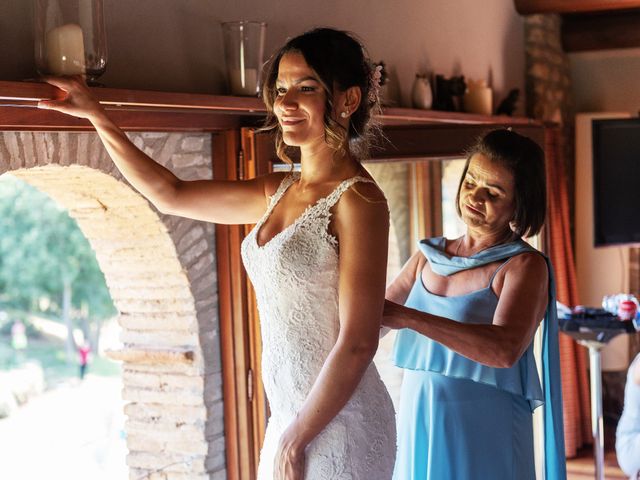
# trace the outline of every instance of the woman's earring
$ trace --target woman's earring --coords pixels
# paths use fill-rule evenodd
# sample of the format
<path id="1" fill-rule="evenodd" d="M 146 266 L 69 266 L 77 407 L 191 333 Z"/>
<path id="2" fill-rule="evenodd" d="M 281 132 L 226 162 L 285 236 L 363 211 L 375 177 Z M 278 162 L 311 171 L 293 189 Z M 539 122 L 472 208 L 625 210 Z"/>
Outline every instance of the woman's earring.
<path id="1" fill-rule="evenodd" d="M 348 112 L 349 114 L 348 110 L 341 112 L 340 116 L 342 117 L 340 118 L 347 118 L 348 116 Z"/>

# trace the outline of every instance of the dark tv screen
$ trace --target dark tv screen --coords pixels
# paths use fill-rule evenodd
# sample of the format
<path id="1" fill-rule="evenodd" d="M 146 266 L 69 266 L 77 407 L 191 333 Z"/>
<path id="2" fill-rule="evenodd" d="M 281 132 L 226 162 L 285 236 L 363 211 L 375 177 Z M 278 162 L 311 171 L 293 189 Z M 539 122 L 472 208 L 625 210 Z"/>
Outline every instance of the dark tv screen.
<path id="1" fill-rule="evenodd" d="M 627 244 L 640 244 L 640 117 L 631 119 L 601 119 L 592 121 L 593 158 L 594 242 L 595 246 L 603 246 Z"/>

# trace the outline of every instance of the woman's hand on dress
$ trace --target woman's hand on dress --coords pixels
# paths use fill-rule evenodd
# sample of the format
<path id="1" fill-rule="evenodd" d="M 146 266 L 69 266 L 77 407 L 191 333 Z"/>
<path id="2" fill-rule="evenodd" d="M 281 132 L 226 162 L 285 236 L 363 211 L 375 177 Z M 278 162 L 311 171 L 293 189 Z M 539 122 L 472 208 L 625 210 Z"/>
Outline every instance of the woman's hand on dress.
<path id="1" fill-rule="evenodd" d="M 57 98 L 50 100 L 42 100 L 38 102 L 38 108 L 54 110 L 80 118 L 91 119 L 104 112 L 103 108 L 97 100 L 92 95 L 83 78 L 79 75 L 74 76 L 58 77 L 46 76 L 41 78 L 46 82 L 58 88 Z"/>
<path id="2" fill-rule="evenodd" d="M 275 458 L 274 480 L 303 480 L 305 467 L 305 448 L 299 443 L 294 426 L 290 426 L 285 430 L 280 439 L 280 443 Z"/>
<path id="3" fill-rule="evenodd" d="M 382 322 L 383 326 L 393 329 L 409 328 L 409 324 L 408 319 L 411 309 L 396 303 L 390 300 L 385 300 Z"/>

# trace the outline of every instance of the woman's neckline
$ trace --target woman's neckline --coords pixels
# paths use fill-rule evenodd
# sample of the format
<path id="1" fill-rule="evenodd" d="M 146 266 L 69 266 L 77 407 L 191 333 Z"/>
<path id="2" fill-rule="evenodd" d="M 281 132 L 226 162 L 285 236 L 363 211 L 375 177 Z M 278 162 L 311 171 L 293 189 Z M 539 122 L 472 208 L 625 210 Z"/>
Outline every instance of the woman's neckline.
<path id="1" fill-rule="evenodd" d="M 317 199 L 315 202 L 308 204 L 304 210 L 288 225 L 274 235 L 262 245 L 259 242 L 259 234 L 266 222 L 271 216 L 275 208 L 280 202 L 289 188 L 300 179 L 300 172 L 293 172 L 290 177 L 285 177 L 284 181 L 288 178 L 292 178 L 281 193 L 274 204 L 270 205 L 267 211 L 255 228 L 256 231 L 254 240 L 256 245 L 259 249 L 264 249 L 277 238 L 292 229 L 313 210 L 323 203 L 330 197 L 345 183 L 358 178 L 368 178 L 360 174 L 358 174 L 340 181 L 334 189 L 326 195 Z"/>

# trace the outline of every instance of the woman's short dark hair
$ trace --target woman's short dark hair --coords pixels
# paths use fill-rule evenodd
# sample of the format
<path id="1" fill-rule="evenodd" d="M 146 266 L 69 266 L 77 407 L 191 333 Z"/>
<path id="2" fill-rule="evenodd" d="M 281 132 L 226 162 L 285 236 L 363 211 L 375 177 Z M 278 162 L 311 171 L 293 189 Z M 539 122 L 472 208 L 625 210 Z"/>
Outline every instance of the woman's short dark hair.
<path id="1" fill-rule="evenodd" d="M 291 39 L 271 57 L 267 65 L 262 88 L 262 96 L 269 114 L 263 129 L 276 131 L 276 148 L 278 156 L 284 161 L 291 162 L 287 151 L 288 147 L 284 143 L 280 126 L 274 112 L 274 103 L 277 96 L 276 83 L 280 61 L 286 53 L 294 52 L 302 55 L 309 66 L 317 76 L 326 93 L 324 121 L 325 129 L 325 140 L 336 152 L 344 153 L 346 148 L 359 160 L 366 157 L 372 139 L 379 128 L 372 123 L 372 110 L 379 107 L 378 101 L 372 101 L 369 96 L 372 67 L 363 44 L 353 34 L 329 28 L 317 28 Z M 361 101 L 359 107 L 351 114 L 348 132 L 331 117 L 334 110 L 333 100 L 334 88 L 344 91 L 354 85 L 361 89 Z"/>
<path id="2" fill-rule="evenodd" d="M 544 224 L 546 216 L 546 184 L 544 152 L 538 144 L 529 138 L 507 129 L 496 129 L 479 138 L 473 146 L 467 150 L 467 158 L 463 171 L 456 198 L 456 208 L 459 216 L 461 213 L 459 204 L 460 198 L 460 193 L 472 156 L 476 154 L 481 154 L 507 168 L 514 175 L 515 193 L 515 212 L 512 221 L 512 226 L 515 235 L 519 237 L 536 235 Z"/>

